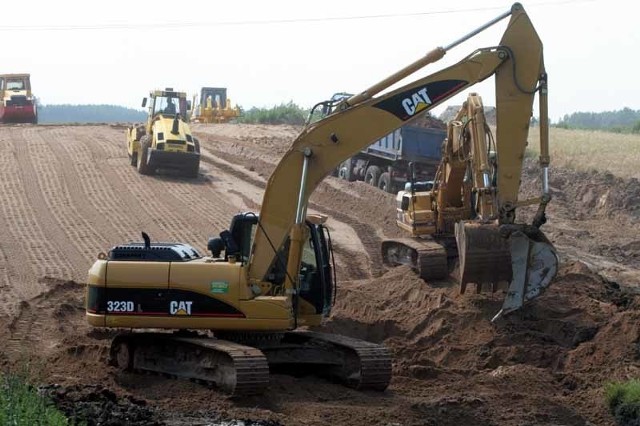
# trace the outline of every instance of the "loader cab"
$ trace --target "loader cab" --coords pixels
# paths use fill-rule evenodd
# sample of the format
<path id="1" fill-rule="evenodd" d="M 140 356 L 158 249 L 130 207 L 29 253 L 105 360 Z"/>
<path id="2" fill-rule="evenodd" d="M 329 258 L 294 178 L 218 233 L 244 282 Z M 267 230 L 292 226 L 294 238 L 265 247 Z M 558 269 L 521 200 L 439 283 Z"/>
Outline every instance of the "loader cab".
<path id="1" fill-rule="evenodd" d="M 160 114 L 164 116 L 174 117 L 177 113 L 182 117 L 187 117 L 188 107 L 186 98 L 182 98 L 168 93 L 166 96 L 158 96 L 153 101 L 153 109 L 152 115 Z"/>
<path id="2" fill-rule="evenodd" d="M 181 92 L 175 92 L 172 88 L 168 88 L 163 91 L 155 91 L 151 92 L 149 98 L 143 98 L 142 103 L 142 108 L 147 107 L 148 103 L 150 118 L 162 116 L 170 118 L 175 118 L 178 114 L 181 119 L 186 121 L 191 108 L 191 103 L 186 98 L 186 94 Z"/>
<path id="3" fill-rule="evenodd" d="M 335 268 L 333 262 L 333 255 L 329 230 L 323 224 L 313 218 L 309 218 L 306 222 L 309 232 L 309 237 L 303 247 L 299 277 L 299 296 L 314 307 L 316 314 L 325 316 L 329 314 L 334 301 L 335 275 Z M 231 256 L 237 261 L 244 263 L 248 263 L 250 259 L 251 249 L 258 225 L 258 216 L 252 213 L 243 213 L 233 217 L 229 231 L 224 231 L 219 238 L 209 240 L 208 248 L 213 251 L 225 247 L 225 261 Z M 267 281 L 275 285 L 281 285 L 285 282 L 289 243 L 288 239 L 281 249 L 267 277 Z"/>

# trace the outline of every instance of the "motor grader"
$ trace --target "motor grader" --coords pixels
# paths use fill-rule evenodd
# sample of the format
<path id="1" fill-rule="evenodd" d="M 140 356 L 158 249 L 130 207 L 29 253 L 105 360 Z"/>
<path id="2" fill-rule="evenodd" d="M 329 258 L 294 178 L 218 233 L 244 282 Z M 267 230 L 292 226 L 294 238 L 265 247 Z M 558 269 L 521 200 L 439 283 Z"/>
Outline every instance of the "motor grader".
<path id="1" fill-rule="evenodd" d="M 143 233 L 143 242 L 119 245 L 100 255 L 89 271 L 86 290 L 86 317 L 91 326 L 130 329 L 112 340 L 109 360 L 121 370 L 144 370 L 211 382 L 235 396 L 262 393 L 268 386 L 270 368 L 299 369 L 305 367 L 358 389 L 385 390 L 391 378 L 391 355 L 385 346 L 343 336 L 300 329 L 318 325 L 329 315 L 337 293 L 331 238 L 323 216 L 307 213 L 309 197 L 322 180 L 343 161 L 374 141 L 474 84 L 494 75 L 499 102 L 514 100 L 513 111 L 506 123 L 499 112 L 499 125 L 507 126 L 502 143 L 512 143 L 509 135 L 521 136 L 531 114 L 531 103 L 521 101 L 523 94 L 530 100 L 537 91 L 546 106 L 546 75 L 542 66 L 542 45 L 523 7 L 516 3 L 510 10 L 466 36 L 445 47 L 436 48 L 422 58 L 358 94 L 345 99 L 333 113 L 305 127 L 277 165 L 266 186 L 260 212 L 239 214 L 232 219 L 230 228 L 208 242 L 209 255 L 201 255 L 189 244 L 152 242 L 149 236 Z M 447 51 L 508 16 L 510 21 L 499 45 L 477 50 L 450 67 L 412 81 L 380 96 L 382 91 L 429 64 L 442 58 Z M 511 232 L 504 234 L 496 223 L 473 222 L 493 237 L 496 247 L 483 245 L 487 255 L 473 257 L 472 272 L 490 275 L 505 259 L 501 254 L 504 248 L 503 238 L 514 247 L 529 240 L 527 226 L 505 219 Z M 522 146 L 516 139 L 518 148 L 511 153 L 517 161 L 507 157 L 496 173 L 497 184 L 520 178 Z M 515 282 L 524 274 L 530 282 L 540 278 L 528 273 L 531 266 L 517 255 L 510 260 Z M 543 137 L 543 194 L 547 194 L 547 145 Z M 474 250 L 475 239 L 465 239 L 465 250 Z M 500 205 L 504 218 L 512 218 L 512 210 Z M 537 248 L 543 251 L 553 250 L 549 244 Z M 540 202 L 543 212 L 547 202 Z"/>
<path id="2" fill-rule="evenodd" d="M 186 97 L 186 93 L 174 91 L 171 87 L 164 90 L 155 90 L 150 92 L 149 98 L 143 98 L 142 107 L 146 107 L 148 102 L 148 118 L 145 125 L 130 127 L 126 129 L 127 149 L 130 164 L 136 168 L 140 174 L 151 175 L 159 169 L 177 169 L 185 175 L 194 178 L 198 176 L 200 160 L 200 147 L 198 139 L 192 135 L 189 123 L 190 102 Z"/>

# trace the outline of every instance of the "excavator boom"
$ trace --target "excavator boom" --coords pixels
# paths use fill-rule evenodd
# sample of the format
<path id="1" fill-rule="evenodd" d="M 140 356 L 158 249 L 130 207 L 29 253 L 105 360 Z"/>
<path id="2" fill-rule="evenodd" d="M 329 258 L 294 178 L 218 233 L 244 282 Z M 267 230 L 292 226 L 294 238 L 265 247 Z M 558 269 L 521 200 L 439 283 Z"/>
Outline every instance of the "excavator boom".
<path id="1" fill-rule="evenodd" d="M 267 185 L 260 214 L 262 225 L 257 231 L 249 270 L 249 279 L 255 283 L 263 281 L 277 260 L 274 248 L 281 247 L 294 229 L 299 212 L 305 209 L 310 195 L 321 181 L 346 158 L 351 156 L 374 140 L 407 123 L 465 89 L 495 74 L 496 96 L 500 112 L 498 117 L 500 129 L 498 135 L 501 167 L 499 171 L 497 209 L 500 213 L 500 223 L 512 223 L 517 199 L 522 162 L 534 96 L 538 88 L 538 81 L 547 81 L 542 58 L 542 43 L 521 4 L 515 3 L 509 13 L 503 14 L 480 29 L 510 15 L 510 19 L 500 45 L 476 50 L 456 64 L 375 98 L 374 95 L 424 66 L 440 59 L 448 49 L 477 33 L 477 30 L 445 48 L 436 48 L 414 63 L 338 106 L 335 113 L 306 127 L 293 143 L 272 174 Z M 298 263 L 289 257 L 289 271 L 292 275 Z M 540 151 L 547 152 L 549 148 L 542 146 Z"/>

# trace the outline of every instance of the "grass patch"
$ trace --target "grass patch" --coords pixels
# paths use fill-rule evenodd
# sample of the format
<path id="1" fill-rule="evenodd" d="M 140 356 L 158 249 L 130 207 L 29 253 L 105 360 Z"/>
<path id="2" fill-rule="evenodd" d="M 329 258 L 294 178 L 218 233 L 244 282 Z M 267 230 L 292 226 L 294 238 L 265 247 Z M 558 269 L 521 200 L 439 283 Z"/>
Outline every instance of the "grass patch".
<path id="1" fill-rule="evenodd" d="M 25 426 L 37 425 L 56 426 L 66 426 L 70 424 L 66 417 L 54 407 L 53 407 L 49 401 L 37 394 L 36 390 L 31 387 L 23 377 L 14 374 L 0 376 L 0 425 Z"/>
<path id="2" fill-rule="evenodd" d="M 640 179 L 640 139 L 640 134 L 627 134 L 590 130 L 565 129 L 552 127 L 550 131 L 550 144 L 551 166 L 569 168 L 580 171 L 588 171 L 593 170 L 609 172 L 619 177 Z M 531 127 L 529 133 L 529 144 L 528 149 L 536 158 L 539 154 L 539 127 Z"/>
<path id="3" fill-rule="evenodd" d="M 625 426 L 640 425 L 640 380 L 632 379 L 625 382 L 613 382 L 606 385 L 605 390 L 605 399 L 610 411 L 614 416 L 617 424 L 620 426 Z"/>

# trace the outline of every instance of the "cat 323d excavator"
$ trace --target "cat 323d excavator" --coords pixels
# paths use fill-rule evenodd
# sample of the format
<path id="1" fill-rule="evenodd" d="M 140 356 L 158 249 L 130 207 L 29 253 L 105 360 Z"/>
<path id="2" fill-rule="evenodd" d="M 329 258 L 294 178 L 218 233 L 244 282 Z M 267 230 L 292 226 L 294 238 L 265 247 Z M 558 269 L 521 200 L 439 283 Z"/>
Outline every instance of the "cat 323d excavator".
<path id="1" fill-rule="evenodd" d="M 361 149 L 475 83 L 495 75 L 498 114 L 497 169 L 490 169 L 489 180 L 496 179 L 498 192 L 505 183 L 517 186 L 535 92 L 539 93 L 541 104 L 541 133 L 546 135 L 546 76 L 543 65 L 542 44 L 522 5 L 515 3 L 511 10 L 444 48 L 436 48 L 423 57 L 361 93 L 339 102 L 327 117 L 306 126 L 277 165 L 266 186 L 260 214 L 244 213 L 233 217 L 230 228 L 208 242 L 209 256 L 201 256 L 190 244 L 154 243 L 143 233 L 144 242 L 119 245 L 102 254 L 89 270 L 86 300 L 86 316 L 91 326 L 126 329 L 112 340 L 109 361 L 121 370 L 143 370 L 208 382 L 235 396 L 262 393 L 268 385 L 270 370 L 298 371 L 305 367 L 357 389 L 385 390 L 391 378 L 391 355 L 384 346 L 344 336 L 307 331 L 329 315 L 337 293 L 330 235 L 325 225 L 326 216 L 307 214 L 308 198 L 318 184 L 342 162 Z M 489 213 L 482 222 L 475 219 L 473 225 L 484 230 L 486 252 L 474 253 L 475 238 L 465 240 L 465 249 L 473 256 L 460 266 L 485 277 L 500 269 L 495 264 L 513 268 L 513 281 L 525 280 L 527 285 L 535 285 L 539 275 L 528 273 L 532 264 L 548 258 L 532 254 L 525 260 L 518 251 L 523 244 L 533 244 L 528 235 L 538 236 L 539 221 L 532 225 L 514 224 L 515 199 L 494 197 L 491 181 L 476 186 L 476 191 L 490 198 L 499 224 Z M 384 90 L 423 67 L 442 58 L 447 51 L 504 18 L 511 18 L 499 45 L 476 50 L 456 64 L 379 96 Z M 541 137 L 543 194 L 540 203 L 541 216 L 547 203 L 547 137 Z M 517 254 L 503 257 L 504 245 L 510 243 Z M 543 243 L 535 252 L 553 253 L 552 245 Z M 495 257 L 486 241 L 495 241 Z"/>

